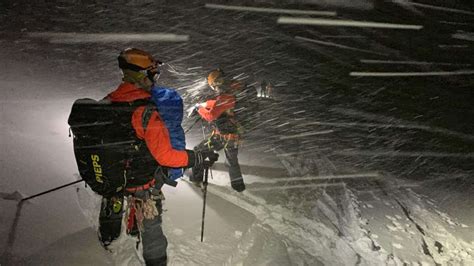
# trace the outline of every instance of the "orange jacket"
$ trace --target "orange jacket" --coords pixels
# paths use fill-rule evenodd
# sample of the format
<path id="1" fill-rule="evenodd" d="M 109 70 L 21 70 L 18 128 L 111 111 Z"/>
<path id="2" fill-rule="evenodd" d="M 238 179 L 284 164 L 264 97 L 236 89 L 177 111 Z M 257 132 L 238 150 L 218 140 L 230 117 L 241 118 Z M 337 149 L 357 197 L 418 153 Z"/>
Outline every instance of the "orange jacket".
<path id="1" fill-rule="evenodd" d="M 234 95 L 228 94 L 222 94 L 213 99 L 206 101 L 206 107 L 199 107 L 198 112 L 202 118 L 209 122 L 213 121 L 220 117 L 225 111 L 230 110 L 234 108 L 236 103 L 236 99 Z"/>
<path id="2" fill-rule="evenodd" d="M 184 150 L 177 150 L 173 149 L 171 144 L 168 130 L 158 114 L 158 112 L 154 111 L 151 116 L 145 130 L 142 124 L 142 116 L 145 106 L 139 106 L 134 112 L 132 116 L 131 122 L 138 138 L 144 140 L 150 152 L 155 159 L 161 166 L 179 168 L 189 166 L 188 153 Z M 113 102 L 131 102 L 137 100 L 150 98 L 150 93 L 138 88 L 130 83 L 122 83 L 116 90 L 105 97 Z"/>

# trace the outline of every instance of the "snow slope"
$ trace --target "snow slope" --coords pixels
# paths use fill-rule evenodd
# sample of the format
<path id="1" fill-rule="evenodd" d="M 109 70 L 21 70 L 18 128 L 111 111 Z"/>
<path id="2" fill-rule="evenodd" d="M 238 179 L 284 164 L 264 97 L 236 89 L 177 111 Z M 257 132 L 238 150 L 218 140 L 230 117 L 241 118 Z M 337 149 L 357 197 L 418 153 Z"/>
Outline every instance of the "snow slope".
<path id="1" fill-rule="evenodd" d="M 278 182 L 264 182 L 273 180 L 263 177 L 253 176 L 244 194 L 230 191 L 226 172 L 214 169 L 209 191 L 204 242 L 200 242 L 200 217 L 202 205 L 201 190 L 182 180 L 177 188 L 165 187 L 165 198 L 164 229 L 170 243 L 169 248 L 169 265 L 433 265 L 470 265 L 473 261 L 474 243 L 456 234 L 456 229 L 468 228 L 473 226 L 461 222 L 440 210 L 432 200 L 414 191 L 418 186 L 393 180 L 389 182 L 377 176 L 378 189 L 355 186 L 346 178 L 323 176 L 319 180 L 309 176 L 305 179 L 292 177 L 298 183 L 306 182 L 305 186 L 297 187 L 287 183 L 289 178 L 283 178 Z M 52 261 L 66 263 L 77 262 L 84 263 L 86 251 L 66 258 L 67 250 L 58 251 L 58 246 L 65 243 L 89 242 L 89 255 L 113 265 L 140 265 L 140 259 L 134 250 L 135 240 L 128 237 L 121 237 L 119 252 L 107 255 L 91 236 L 97 222 L 100 199 L 87 188 L 81 186 L 77 188 L 78 203 L 91 225 L 91 229 L 83 230 L 60 241 L 30 257 L 29 262 L 33 264 L 43 261 L 45 266 Z M 261 190 L 270 186 L 274 190 Z M 310 186 L 316 182 L 321 186 Z M 306 194 L 302 200 L 301 193 Z"/>

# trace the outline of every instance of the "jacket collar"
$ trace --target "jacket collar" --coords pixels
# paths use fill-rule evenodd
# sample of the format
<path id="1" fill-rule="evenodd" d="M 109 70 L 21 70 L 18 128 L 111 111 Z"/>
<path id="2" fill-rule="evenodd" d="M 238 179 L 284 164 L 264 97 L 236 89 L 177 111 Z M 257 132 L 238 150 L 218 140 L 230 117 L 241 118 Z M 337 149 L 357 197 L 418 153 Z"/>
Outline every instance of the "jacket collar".
<path id="1" fill-rule="evenodd" d="M 116 90 L 110 93 L 106 96 L 106 99 L 108 99 L 114 102 L 129 102 L 141 99 L 145 99 L 150 98 L 150 93 L 144 90 L 137 87 L 131 83 L 126 82 L 122 82 Z"/>

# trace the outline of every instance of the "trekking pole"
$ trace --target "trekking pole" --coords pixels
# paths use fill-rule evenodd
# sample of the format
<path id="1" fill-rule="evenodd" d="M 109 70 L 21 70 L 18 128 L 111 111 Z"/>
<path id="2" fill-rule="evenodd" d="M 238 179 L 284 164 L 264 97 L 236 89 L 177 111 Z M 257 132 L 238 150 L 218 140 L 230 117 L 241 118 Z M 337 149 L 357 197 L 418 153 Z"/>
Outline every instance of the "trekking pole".
<path id="1" fill-rule="evenodd" d="M 201 127 L 204 141 L 206 138 L 204 127 L 204 124 L 202 119 L 200 119 L 201 121 Z"/>
<path id="2" fill-rule="evenodd" d="M 85 180 L 81 179 L 55 188 L 36 194 L 31 196 L 30 196 L 26 198 L 21 199 L 20 202 L 22 202 L 39 196 L 55 191 L 65 187 L 70 186 L 77 183 L 84 181 Z"/>
<path id="3" fill-rule="evenodd" d="M 202 217 L 201 236 L 201 242 L 203 242 L 204 229 L 205 213 L 206 202 L 207 194 L 208 176 L 209 171 L 209 167 L 205 167 L 205 173 L 203 185 L 204 185 L 203 192 L 203 206 Z"/>

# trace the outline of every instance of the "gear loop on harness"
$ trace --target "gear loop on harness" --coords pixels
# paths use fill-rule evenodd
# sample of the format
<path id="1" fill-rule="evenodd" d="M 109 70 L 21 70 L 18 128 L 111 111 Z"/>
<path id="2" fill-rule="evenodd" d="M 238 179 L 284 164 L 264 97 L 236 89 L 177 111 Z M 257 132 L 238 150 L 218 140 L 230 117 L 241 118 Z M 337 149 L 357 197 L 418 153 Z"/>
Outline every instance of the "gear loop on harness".
<path id="1" fill-rule="evenodd" d="M 213 137 L 217 137 L 221 140 L 225 140 L 224 145 L 224 150 L 226 150 L 228 145 L 230 141 L 234 141 L 235 148 L 239 146 L 241 142 L 240 135 L 238 134 L 231 134 L 233 133 L 224 134 L 220 132 L 216 129 L 214 129 L 211 134 L 208 140 L 208 148 L 211 149 L 210 144 L 211 146 L 211 140 Z"/>
<path id="2" fill-rule="evenodd" d="M 133 230 L 136 227 L 140 233 L 145 231 L 143 223 L 144 220 L 151 220 L 156 218 L 160 213 L 157 207 L 157 202 L 147 192 L 144 198 L 140 198 L 134 195 L 127 196 L 127 202 L 128 202 L 126 214 L 127 228 L 127 234 L 132 234 Z"/>

